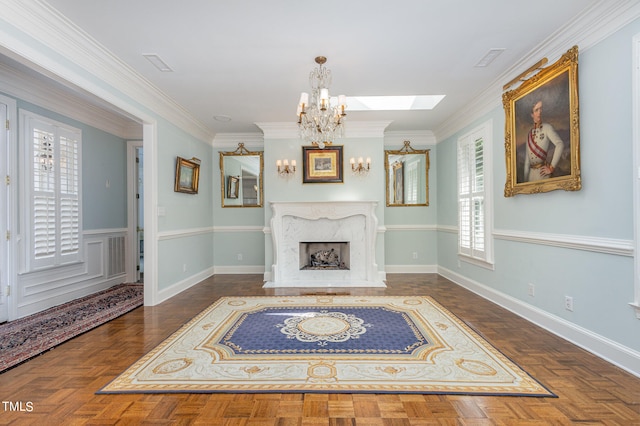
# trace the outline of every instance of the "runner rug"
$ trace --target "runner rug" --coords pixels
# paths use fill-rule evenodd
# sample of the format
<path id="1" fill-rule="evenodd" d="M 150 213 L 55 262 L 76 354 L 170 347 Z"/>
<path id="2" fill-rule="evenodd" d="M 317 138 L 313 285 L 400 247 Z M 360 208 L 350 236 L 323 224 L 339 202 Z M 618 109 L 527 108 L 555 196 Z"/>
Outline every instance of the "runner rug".
<path id="1" fill-rule="evenodd" d="M 70 339 L 122 315 L 142 305 L 143 301 L 143 285 L 131 284 L 120 284 L 103 291 L 68 302 L 33 315 L 0 325 L 0 373 L 48 350 Z"/>
<path id="2" fill-rule="evenodd" d="M 300 296 L 224 297 L 198 315 L 97 393 L 251 392 L 394 393 L 423 393 L 536 396 L 555 396 L 461 321 L 429 297 Z"/>

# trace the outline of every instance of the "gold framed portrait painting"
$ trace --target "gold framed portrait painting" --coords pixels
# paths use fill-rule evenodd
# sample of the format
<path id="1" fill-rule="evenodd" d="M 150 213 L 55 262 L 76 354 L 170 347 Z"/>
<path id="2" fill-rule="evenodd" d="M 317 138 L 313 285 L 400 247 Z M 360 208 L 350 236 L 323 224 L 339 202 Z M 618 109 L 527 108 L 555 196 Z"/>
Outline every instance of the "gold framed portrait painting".
<path id="1" fill-rule="evenodd" d="M 303 146 L 303 183 L 343 183 L 343 153 L 342 146 L 332 146 L 321 149 L 314 146 Z"/>
<path id="2" fill-rule="evenodd" d="M 579 142 L 578 67 L 578 49 L 575 45 L 556 62 L 525 81 L 518 87 L 503 94 L 503 104 L 506 116 L 505 135 L 506 180 L 504 192 L 504 197 L 510 197 L 520 193 L 527 194 L 547 192 L 555 190 L 576 191 L 581 189 Z"/>
<path id="3" fill-rule="evenodd" d="M 194 159 L 188 160 L 177 156 L 176 165 L 175 178 L 174 191 L 192 194 L 197 194 L 198 192 L 200 163 L 199 160 Z"/>

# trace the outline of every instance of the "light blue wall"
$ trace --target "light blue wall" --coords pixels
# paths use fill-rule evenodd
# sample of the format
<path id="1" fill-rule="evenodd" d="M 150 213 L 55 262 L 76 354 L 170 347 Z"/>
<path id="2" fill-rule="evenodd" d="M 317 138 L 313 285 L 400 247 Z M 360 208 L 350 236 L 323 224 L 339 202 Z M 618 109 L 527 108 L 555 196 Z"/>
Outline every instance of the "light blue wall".
<path id="1" fill-rule="evenodd" d="M 83 230 L 97 230 L 125 228 L 127 224 L 127 207 L 126 140 L 67 117 L 61 114 L 18 99 L 17 103 L 18 109 L 23 109 L 82 130 L 82 190 Z"/>
<path id="2" fill-rule="evenodd" d="M 429 150 L 430 165 L 428 174 L 429 194 L 429 206 L 394 207 L 385 207 L 385 220 L 384 224 L 387 228 L 385 235 L 385 263 L 389 266 L 434 267 L 437 263 L 437 236 L 436 229 L 438 217 L 437 211 L 438 199 L 437 183 L 438 179 L 437 170 L 438 161 L 436 146 L 420 146 L 412 144 L 413 149 L 425 149 Z M 387 145 L 384 150 L 398 150 L 403 147 Z M 383 184 L 383 192 L 386 184 L 386 180 Z M 416 252 L 417 258 L 413 259 Z M 386 206 L 386 198 L 384 204 Z"/>
<path id="3" fill-rule="evenodd" d="M 158 228 L 161 238 L 158 248 L 158 288 L 162 290 L 194 275 L 212 268 L 214 256 L 213 251 L 213 204 L 214 194 L 213 177 L 218 167 L 212 160 L 212 149 L 210 145 L 198 140 L 170 123 L 160 122 L 158 126 L 158 206 L 164 208 L 165 216 L 158 216 Z M 201 161 L 198 194 L 189 194 L 174 191 L 176 162 L 178 157 L 189 159 L 195 157 Z M 163 233 L 171 234 L 170 238 L 162 237 Z"/>
<path id="4" fill-rule="evenodd" d="M 640 31 L 640 20 L 635 22 L 579 55 L 580 152 L 583 187 L 581 191 L 573 192 L 557 191 L 504 198 L 503 190 L 506 177 L 504 154 L 504 113 L 500 104 L 486 116 L 438 144 L 438 216 L 440 225 L 457 225 L 455 162 L 457 137 L 481 122 L 493 118 L 494 227 L 502 232 L 534 232 L 544 236 L 558 234 L 586 238 L 598 237 L 626 241 L 633 241 L 632 192 L 633 173 L 632 160 L 631 73 L 632 37 Z M 454 273 L 521 301 L 635 350 L 640 350 L 640 323 L 628 303 L 633 301 L 633 257 L 627 256 L 495 239 L 495 270 L 491 271 L 464 262 L 458 263 L 456 233 L 442 231 L 438 237 L 438 264 Z M 574 298 L 574 312 L 565 310 L 563 302 L 566 294 Z M 535 284 L 535 298 L 527 295 L 528 283 Z"/>
<path id="5" fill-rule="evenodd" d="M 261 272 L 264 266 L 264 247 L 265 235 L 263 230 L 264 226 L 264 207 L 249 207 L 245 208 L 231 207 L 222 207 L 222 181 L 219 164 L 220 152 L 231 152 L 235 149 L 223 149 L 212 152 L 212 160 L 215 166 L 212 181 L 214 203 L 213 208 L 213 218 L 216 229 L 214 240 L 214 263 L 216 267 L 228 267 L 240 269 L 246 268 L 248 272 L 254 272 L 257 268 Z M 246 147 L 252 151 L 258 151 L 249 147 Z"/>

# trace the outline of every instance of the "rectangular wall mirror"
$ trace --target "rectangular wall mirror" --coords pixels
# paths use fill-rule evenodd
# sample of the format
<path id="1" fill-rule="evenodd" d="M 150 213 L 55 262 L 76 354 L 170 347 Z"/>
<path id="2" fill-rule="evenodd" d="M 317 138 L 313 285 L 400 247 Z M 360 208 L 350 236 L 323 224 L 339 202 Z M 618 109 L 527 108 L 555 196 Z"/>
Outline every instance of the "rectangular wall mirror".
<path id="1" fill-rule="evenodd" d="M 239 143 L 238 147 L 235 151 L 225 152 L 220 152 L 221 203 L 223 207 L 262 207 L 263 203 L 263 152 L 250 152 L 245 148 L 243 143 Z"/>
<path id="2" fill-rule="evenodd" d="M 385 150 L 386 197 L 386 205 L 391 207 L 404 206 L 429 206 L 429 187 L 428 182 L 429 164 L 429 150 L 417 150 L 412 148 L 409 141 L 405 141 L 402 149 L 398 150 Z"/>

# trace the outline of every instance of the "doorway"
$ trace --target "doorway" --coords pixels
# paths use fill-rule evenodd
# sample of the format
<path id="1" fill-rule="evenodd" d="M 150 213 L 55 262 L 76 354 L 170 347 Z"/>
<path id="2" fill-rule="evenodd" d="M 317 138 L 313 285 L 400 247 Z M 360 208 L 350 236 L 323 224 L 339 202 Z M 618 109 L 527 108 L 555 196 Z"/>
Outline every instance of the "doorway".
<path id="1" fill-rule="evenodd" d="M 127 277 L 128 282 L 144 283 L 144 193 L 143 152 L 143 141 L 128 141 L 127 146 L 128 190 L 129 209 L 128 210 L 128 233 L 131 237 L 129 242 Z"/>

